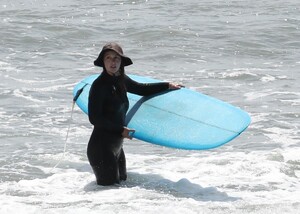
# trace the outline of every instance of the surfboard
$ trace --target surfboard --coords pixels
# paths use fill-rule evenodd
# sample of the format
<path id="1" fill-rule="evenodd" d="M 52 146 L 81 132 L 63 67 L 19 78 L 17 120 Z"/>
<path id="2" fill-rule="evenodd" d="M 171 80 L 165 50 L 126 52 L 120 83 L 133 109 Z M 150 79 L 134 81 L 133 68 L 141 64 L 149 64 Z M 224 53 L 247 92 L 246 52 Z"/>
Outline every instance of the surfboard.
<path id="1" fill-rule="evenodd" d="M 251 121 L 250 117 L 248 113 L 237 107 L 212 97 L 187 88 L 182 88 L 178 90 L 171 90 L 150 96 L 143 97 L 135 94 L 128 93 L 128 97 L 130 106 L 126 118 L 126 126 L 136 130 L 133 137 L 143 141 L 168 147 L 190 150 L 204 150 L 218 147 L 232 140 L 241 134 L 249 125 Z M 100 75 L 92 75 L 80 81 L 74 88 L 73 93 L 76 103 L 82 111 L 88 114 L 88 100 L 89 92 L 92 82 Z M 159 82 L 159 80 L 136 75 L 127 75 L 135 81 L 146 83 Z"/>

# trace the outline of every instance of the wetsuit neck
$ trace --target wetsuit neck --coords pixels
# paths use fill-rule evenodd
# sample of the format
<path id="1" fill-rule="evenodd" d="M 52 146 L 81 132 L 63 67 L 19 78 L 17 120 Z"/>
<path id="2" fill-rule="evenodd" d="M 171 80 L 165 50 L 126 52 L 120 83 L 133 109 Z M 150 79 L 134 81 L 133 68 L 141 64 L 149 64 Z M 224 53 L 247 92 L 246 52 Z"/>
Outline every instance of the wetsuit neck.
<path id="1" fill-rule="evenodd" d="M 121 79 L 121 75 L 115 76 L 113 76 L 107 73 L 108 72 L 104 70 L 102 73 L 103 78 L 105 78 L 105 80 L 111 82 L 111 83 L 115 83 L 119 81 Z"/>

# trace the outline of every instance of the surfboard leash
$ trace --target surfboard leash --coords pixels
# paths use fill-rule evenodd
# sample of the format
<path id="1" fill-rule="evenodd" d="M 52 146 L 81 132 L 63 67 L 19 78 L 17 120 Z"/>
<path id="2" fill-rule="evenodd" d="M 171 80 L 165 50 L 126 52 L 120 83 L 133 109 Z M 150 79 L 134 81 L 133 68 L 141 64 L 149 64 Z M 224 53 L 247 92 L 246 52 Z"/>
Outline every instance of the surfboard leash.
<path id="1" fill-rule="evenodd" d="M 83 91 L 83 89 L 89 84 L 85 84 L 82 88 L 77 91 L 75 96 L 73 98 L 72 106 L 71 111 L 70 122 L 68 126 L 67 132 L 64 145 L 63 155 L 55 166 L 52 168 L 50 172 L 58 166 L 64 158 L 65 156 L 67 144 L 68 139 L 71 125 L 71 123 L 73 119 L 73 113 L 75 105 L 76 102 L 79 97 Z"/>

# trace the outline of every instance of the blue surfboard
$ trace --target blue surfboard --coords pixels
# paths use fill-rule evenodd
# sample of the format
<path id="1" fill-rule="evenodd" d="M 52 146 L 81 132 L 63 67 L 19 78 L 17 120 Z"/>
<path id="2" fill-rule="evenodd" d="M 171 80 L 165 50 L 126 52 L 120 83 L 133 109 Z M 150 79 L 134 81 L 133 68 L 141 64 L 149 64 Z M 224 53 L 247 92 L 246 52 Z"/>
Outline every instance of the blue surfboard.
<path id="1" fill-rule="evenodd" d="M 244 111 L 230 104 L 195 91 L 185 88 L 177 90 L 173 90 L 151 96 L 143 97 L 134 94 L 128 93 L 128 97 L 130 105 L 126 119 L 126 126 L 136 130 L 132 137 L 151 143 L 174 148 L 192 150 L 204 150 L 218 147 L 232 140 L 241 134 L 249 125 L 251 120 L 248 114 Z M 74 97 L 80 93 L 76 102 L 83 112 L 88 113 L 88 100 L 89 92 L 92 82 L 100 75 L 93 75 L 84 79 L 75 86 L 73 92 Z M 160 81 L 155 79 L 134 75 L 128 76 L 138 82 L 150 83 Z"/>

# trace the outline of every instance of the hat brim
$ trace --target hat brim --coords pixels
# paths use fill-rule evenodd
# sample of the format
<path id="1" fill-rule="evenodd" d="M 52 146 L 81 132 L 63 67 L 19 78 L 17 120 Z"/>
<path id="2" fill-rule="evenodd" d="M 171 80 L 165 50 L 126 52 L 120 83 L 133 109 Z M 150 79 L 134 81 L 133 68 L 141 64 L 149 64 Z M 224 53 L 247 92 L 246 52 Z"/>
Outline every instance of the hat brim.
<path id="1" fill-rule="evenodd" d="M 132 60 L 128 57 L 123 54 L 118 53 L 118 52 L 113 49 L 108 48 L 106 49 L 101 51 L 98 57 L 94 62 L 94 64 L 95 66 L 104 67 L 104 63 L 103 59 L 105 52 L 109 51 L 110 50 L 115 52 L 120 56 L 122 60 L 122 64 L 125 66 L 129 66 L 129 65 L 133 64 Z"/>

